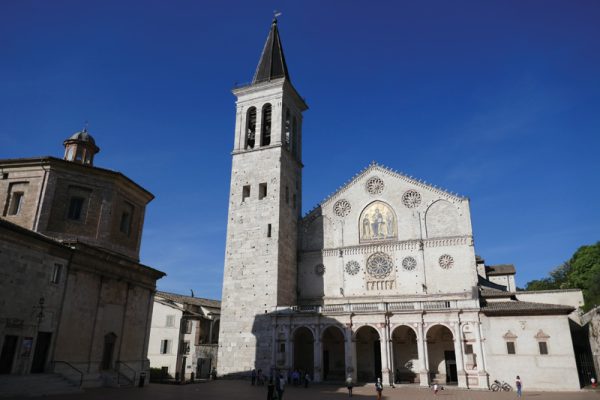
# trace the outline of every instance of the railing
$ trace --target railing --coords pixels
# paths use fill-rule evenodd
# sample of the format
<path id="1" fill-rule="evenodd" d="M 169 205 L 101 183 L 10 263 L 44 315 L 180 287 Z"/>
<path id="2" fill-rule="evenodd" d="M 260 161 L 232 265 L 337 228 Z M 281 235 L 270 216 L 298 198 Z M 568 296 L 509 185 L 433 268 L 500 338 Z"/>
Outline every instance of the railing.
<path id="1" fill-rule="evenodd" d="M 52 368 L 53 372 L 61 374 L 65 379 L 70 380 L 68 376 L 68 375 L 56 371 L 56 365 L 59 364 L 64 365 L 70 368 L 70 370 L 75 371 L 75 372 L 79 377 L 79 381 L 78 386 L 81 387 L 83 382 L 84 373 L 80 370 L 68 362 L 64 361 L 53 361 L 52 364 Z"/>
<path id="2" fill-rule="evenodd" d="M 117 380 L 117 384 L 120 384 L 121 375 L 122 376 L 128 380 L 129 380 L 131 385 L 135 385 L 135 382 L 137 374 L 136 370 L 125 363 L 126 362 L 119 361 L 116 362 Z M 122 372 L 121 371 L 121 366 L 127 367 L 125 368 L 133 373 L 133 377 L 131 380 L 127 375 Z"/>
<path id="3" fill-rule="evenodd" d="M 326 314 L 349 313 L 386 312 L 418 311 L 421 310 L 426 311 L 445 310 L 468 309 L 477 308 L 477 300 L 452 300 L 430 301 L 394 302 L 366 303 L 329 304 L 323 305 L 299 305 L 286 307 L 282 306 L 276 307 L 272 310 L 276 313 L 315 313 Z"/>

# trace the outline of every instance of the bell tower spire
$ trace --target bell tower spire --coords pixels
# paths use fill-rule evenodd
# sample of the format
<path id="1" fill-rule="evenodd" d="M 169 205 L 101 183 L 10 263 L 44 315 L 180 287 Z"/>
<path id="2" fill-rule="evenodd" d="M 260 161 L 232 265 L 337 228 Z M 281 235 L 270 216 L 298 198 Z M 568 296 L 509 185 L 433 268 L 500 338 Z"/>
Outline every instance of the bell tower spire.
<path id="1" fill-rule="evenodd" d="M 235 375 L 254 368 L 266 371 L 274 364 L 271 324 L 269 313 L 277 306 L 288 306 L 296 303 L 297 243 L 302 194 L 302 113 L 308 108 L 291 83 L 275 18 L 271 25 L 252 83 L 232 90 L 236 98 L 236 121 L 231 180 L 222 301 L 222 310 L 219 341 L 219 374 Z"/>

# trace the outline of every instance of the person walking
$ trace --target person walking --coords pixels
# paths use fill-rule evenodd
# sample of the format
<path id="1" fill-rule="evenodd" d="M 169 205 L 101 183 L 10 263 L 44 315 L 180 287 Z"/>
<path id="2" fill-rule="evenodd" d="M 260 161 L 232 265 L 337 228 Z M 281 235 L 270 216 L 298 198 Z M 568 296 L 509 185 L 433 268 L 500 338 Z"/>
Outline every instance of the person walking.
<path id="1" fill-rule="evenodd" d="M 274 397 L 275 385 L 272 377 L 270 377 L 268 382 L 267 389 L 267 400 L 273 400 Z"/>
<path id="2" fill-rule="evenodd" d="M 284 374 L 280 374 L 279 377 L 278 381 L 277 390 L 278 399 L 281 400 L 283 399 L 283 395 L 285 386 L 286 380 L 283 375 Z"/>
<path id="3" fill-rule="evenodd" d="M 517 396 L 520 397 L 522 396 L 522 382 L 520 376 L 517 375 L 516 377 L 516 381 L 515 383 L 517 391 Z"/>
<path id="4" fill-rule="evenodd" d="M 251 374 L 251 385 L 253 385 L 254 386 L 256 382 L 256 370 L 254 369 L 252 369 Z"/>
<path id="5" fill-rule="evenodd" d="M 353 380 L 351 375 L 348 375 L 346 381 L 346 387 L 347 385 L 348 393 L 349 397 L 352 397 L 353 384 Z"/>
<path id="6" fill-rule="evenodd" d="M 310 376 L 308 372 L 307 370 L 304 376 L 304 387 L 307 388 L 308 388 L 308 387 L 310 380 Z"/>
<path id="7" fill-rule="evenodd" d="M 383 385 L 381 381 L 381 378 L 377 378 L 377 383 L 376 381 L 375 387 L 377 394 L 377 400 L 381 400 L 382 397 Z"/>

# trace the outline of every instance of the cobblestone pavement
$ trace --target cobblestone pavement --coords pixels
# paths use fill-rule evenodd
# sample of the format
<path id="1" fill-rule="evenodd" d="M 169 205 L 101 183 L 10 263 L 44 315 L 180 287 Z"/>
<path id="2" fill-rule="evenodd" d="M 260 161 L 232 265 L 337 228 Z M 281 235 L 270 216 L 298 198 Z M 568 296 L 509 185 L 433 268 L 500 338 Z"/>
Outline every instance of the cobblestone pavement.
<path id="1" fill-rule="evenodd" d="M 58 395 L 43 397 L 47 400 L 109 400 L 214 400 L 233 399 L 266 400 L 266 387 L 251 386 L 248 381 L 219 380 L 210 382 L 184 385 L 169 385 L 151 384 L 143 388 L 89 389 L 83 393 L 63 395 Z M 517 399 L 516 392 L 507 392 L 495 393 L 487 391 L 454 389 L 449 388 L 434 395 L 431 390 L 404 386 L 406 387 L 384 388 L 383 399 L 390 400 L 423 400 L 427 399 L 450 400 L 500 400 Z M 343 387 L 324 385 L 313 385 L 307 389 L 300 387 L 287 386 L 283 398 L 287 400 L 339 400 L 348 398 L 347 389 Z M 600 400 L 600 390 L 594 391 L 566 392 L 524 392 L 523 398 L 535 400 Z M 355 386 L 353 400 L 376 399 L 374 385 Z"/>

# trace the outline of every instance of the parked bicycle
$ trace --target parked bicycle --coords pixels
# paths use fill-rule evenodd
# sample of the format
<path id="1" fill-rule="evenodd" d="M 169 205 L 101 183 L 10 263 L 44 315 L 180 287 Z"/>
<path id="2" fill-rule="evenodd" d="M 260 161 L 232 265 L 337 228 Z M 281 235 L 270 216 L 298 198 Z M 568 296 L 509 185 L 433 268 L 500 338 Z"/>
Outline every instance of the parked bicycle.
<path id="1" fill-rule="evenodd" d="M 497 380 L 494 380 L 494 382 L 490 387 L 491 390 L 495 392 L 500 391 L 512 391 L 513 389 L 511 385 L 506 382 Z"/>

